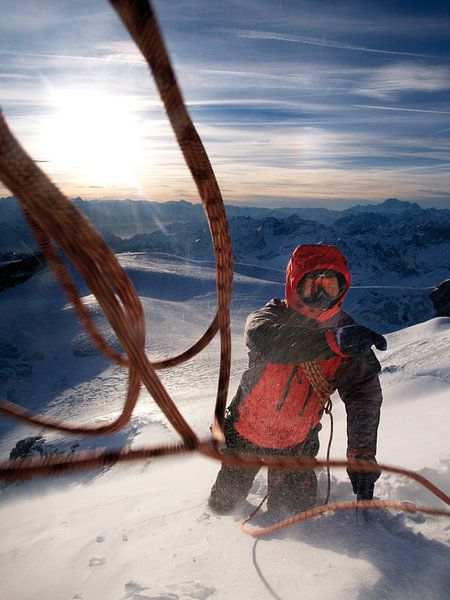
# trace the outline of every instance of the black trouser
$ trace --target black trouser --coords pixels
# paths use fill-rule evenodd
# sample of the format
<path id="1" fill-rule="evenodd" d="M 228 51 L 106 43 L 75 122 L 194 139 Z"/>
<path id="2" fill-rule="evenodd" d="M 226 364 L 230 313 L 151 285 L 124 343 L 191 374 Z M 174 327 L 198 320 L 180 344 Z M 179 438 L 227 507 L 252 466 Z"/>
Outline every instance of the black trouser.
<path id="1" fill-rule="evenodd" d="M 316 503 L 317 493 L 317 478 L 314 470 L 282 469 L 268 468 L 268 510 L 284 509 L 292 512 L 299 512 L 311 507 Z M 212 488 L 209 500 L 209 505 L 215 512 L 222 513 L 230 512 L 236 505 L 247 497 L 259 468 L 243 468 L 222 464 L 215 483 Z M 225 452 L 234 453 L 245 453 L 261 455 L 315 457 L 319 450 L 319 442 L 318 433 L 321 428 L 320 424 L 308 434 L 307 438 L 300 444 L 284 449 L 268 449 L 253 444 L 238 434 L 231 419 L 225 419 L 224 429 L 226 448 Z"/>

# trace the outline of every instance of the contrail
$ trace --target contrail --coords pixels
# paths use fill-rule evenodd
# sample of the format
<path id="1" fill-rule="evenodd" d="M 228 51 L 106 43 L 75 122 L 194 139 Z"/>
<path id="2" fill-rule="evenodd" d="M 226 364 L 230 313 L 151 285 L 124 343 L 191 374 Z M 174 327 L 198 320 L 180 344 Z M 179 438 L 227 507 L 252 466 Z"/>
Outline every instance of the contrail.
<path id="1" fill-rule="evenodd" d="M 258 31 L 252 30 L 245 31 L 239 30 L 232 30 L 238 37 L 256 39 L 260 39 L 275 40 L 293 43 L 297 43 L 315 46 L 334 48 L 338 49 L 365 52 L 416 57 L 437 58 L 448 58 L 442 56 L 400 51 L 386 50 L 354 45 L 327 39 L 303 36 L 295 36 L 287 34 L 281 34 L 273 32 Z"/>
<path id="2" fill-rule="evenodd" d="M 391 107 L 372 105 L 367 105 L 353 104 L 352 107 L 363 108 L 380 110 L 397 111 L 401 111 L 422 113 L 441 114 L 446 115 L 450 115 L 450 112 L 446 111 L 431 110 L 425 109 L 417 109 L 398 107 Z"/>
<path id="3" fill-rule="evenodd" d="M 68 55 L 62 54 L 40 53 L 30 53 L 14 51 L 0 50 L 0 54 L 5 55 L 33 57 L 38 58 L 47 58 L 71 60 L 106 62 L 117 62 L 142 65 L 146 63 L 137 56 L 134 58 L 124 58 L 120 56 L 108 56 L 98 57 L 82 55 Z"/>

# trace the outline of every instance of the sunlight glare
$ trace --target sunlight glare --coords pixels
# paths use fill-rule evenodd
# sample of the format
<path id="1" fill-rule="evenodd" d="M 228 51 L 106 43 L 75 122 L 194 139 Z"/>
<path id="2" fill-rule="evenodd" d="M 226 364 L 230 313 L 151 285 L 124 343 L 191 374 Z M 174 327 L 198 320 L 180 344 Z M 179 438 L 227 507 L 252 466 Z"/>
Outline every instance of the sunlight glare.
<path id="1" fill-rule="evenodd" d="M 70 171 L 81 182 L 95 186 L 125 186 L 138 187 L 135 173 L 145 160 L 148 164 L 149 152 L 144 147 L 142 132 L 145 128 L 140 126 L 136 111 L 129 98 L 98 91 L 65 90 L 53 93 L 55 112 L 49 132 L 49 142 L 56 161 L 62 169 Z"/>

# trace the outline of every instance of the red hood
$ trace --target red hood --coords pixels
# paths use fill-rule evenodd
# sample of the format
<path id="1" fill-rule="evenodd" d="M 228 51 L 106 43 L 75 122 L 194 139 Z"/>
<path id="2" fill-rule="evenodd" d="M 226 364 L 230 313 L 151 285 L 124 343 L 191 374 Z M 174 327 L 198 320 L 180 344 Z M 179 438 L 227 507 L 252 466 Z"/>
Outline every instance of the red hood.
<path id="1" fill-rule="evenodd" d="M 299 312 L 309 318 L 321 323 L 328 321 L 341 310 L 342 303 L 350 287 L 351 282 L 351 278 L 346 259 L 339 249 L 333 246 L 316 244 L 305 244 L 297 247 L 293 253 L 287 267 L 286 276 L 286 300 L 289 307 Z M 306 305 L 295 291 L 301 279 L 309 272 L 323 269 L 331 269 L 340 273 L 344 276 L 347 283 L 347 289 L 337 303 L 329 309 L 324 310 Z"/>

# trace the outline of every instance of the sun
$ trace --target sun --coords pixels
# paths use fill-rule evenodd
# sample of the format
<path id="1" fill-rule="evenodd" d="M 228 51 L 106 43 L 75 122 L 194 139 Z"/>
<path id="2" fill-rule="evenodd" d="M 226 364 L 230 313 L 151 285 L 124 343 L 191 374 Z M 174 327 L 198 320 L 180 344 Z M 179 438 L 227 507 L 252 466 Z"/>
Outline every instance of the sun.
<path id="1" fill-rule="evenodd" d="M 52 161 L 66 177 L 76 178 L 77 182 L 92 187 L 133 188 L 140 187 L 135 174 L 143 165 L 143 160 L 149 160 L 149 149 L 145 147 L 144 128 L 139 118 L 139 112 L 131 99 L 125 96 L 119 96 L 103 91 L 72 90 L 54 91 L 52 95 L 54 110 L 47 132 L 48 149 L 52 156 Z"/>

